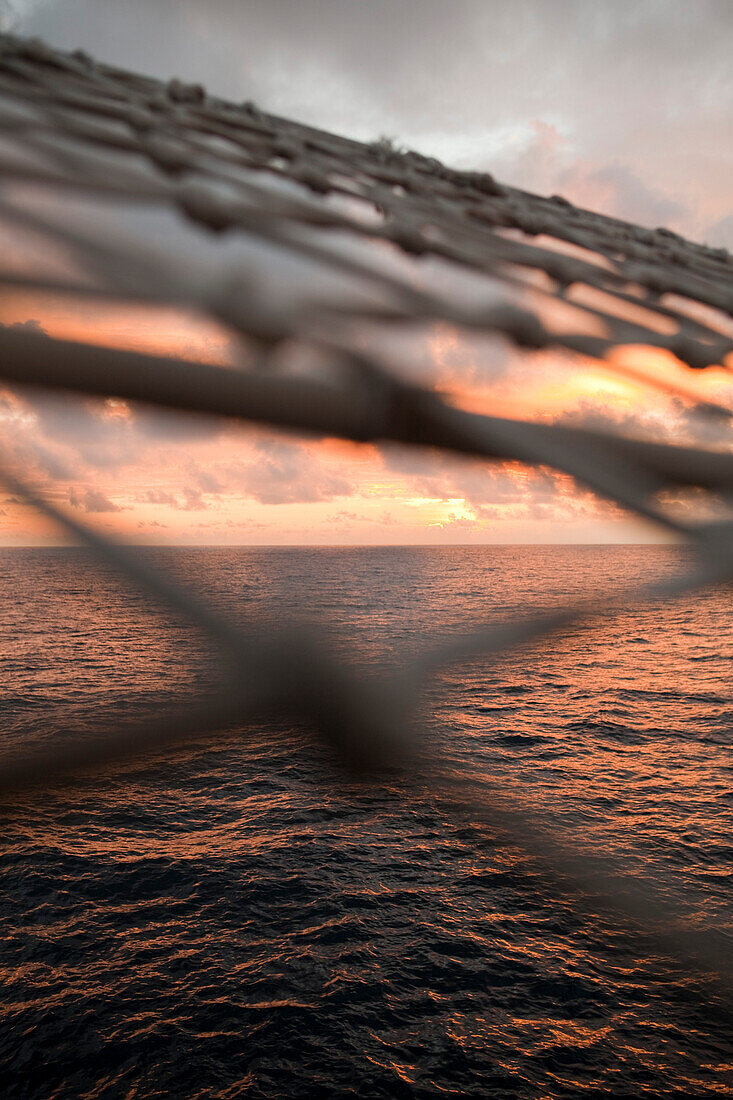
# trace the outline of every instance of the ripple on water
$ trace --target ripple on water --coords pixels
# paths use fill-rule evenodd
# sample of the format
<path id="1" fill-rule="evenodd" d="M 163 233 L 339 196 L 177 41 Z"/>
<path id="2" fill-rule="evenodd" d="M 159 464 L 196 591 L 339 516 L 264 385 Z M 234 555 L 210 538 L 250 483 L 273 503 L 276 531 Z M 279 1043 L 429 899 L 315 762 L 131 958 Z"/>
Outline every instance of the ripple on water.
<path id="1" fill-rule="evenodd" d="M 595 905 L 567 895 L 505 836 L 399 786 L 361 787 L 339 774 L 302 731 L 243 730 L 231 737 L 80 782 L 75 790 L 22 800 L 1 811 L 0 905 L 4 935 L 0 1005 L 0 1058 L 7 1093 L 20 1096 L 429 1096 L 725 1095 L 730 1086 L 732 1011 L 714 987 L 619 927 Z M 714 593 L 663 611 L 644 609 L 587 634 L 579 630 L 528 660 L 519 653 L 491 666 L 477 660 L 444 675 L 432 696 L 439 728 L 453 760 L 525 801 L 535 813 L 686 892 L 694 919 L 730 929 L 733 820 L 726 689 L 731 650 L 727 599 Z M 335 636 L 342 631 L 363 661 L 418 648 L 431 633 L 450 637 L 461 625 L 636 581 L 676 563 L 676 552 L 651 548 L 486 548 L 397 551 L 149 551 L 150 555 L 237 618 L 285 605 L 328 608 Z M 7 740 L 46 736 L 62 712 L 82 723 L 103 712 L 112 723 L 192 687 L 194 668 L 209 657 L 179 624 L 165 621 L 107 572 L 98 576 L 79 551 L 3 551 L 0 570 L 14 600 L 5 604 L 0 706 Z"/>

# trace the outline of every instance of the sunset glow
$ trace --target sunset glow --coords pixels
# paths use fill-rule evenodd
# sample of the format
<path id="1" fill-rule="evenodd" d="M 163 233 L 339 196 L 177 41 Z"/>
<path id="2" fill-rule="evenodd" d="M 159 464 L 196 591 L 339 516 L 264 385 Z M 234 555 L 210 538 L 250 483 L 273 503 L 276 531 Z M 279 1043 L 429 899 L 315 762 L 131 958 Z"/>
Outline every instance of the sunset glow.
<path id="1" fill-rule="evenodd" d="M 253 427 L 200 423 L 178 414 L 153 414 L 118 401 L 85 401 L 20 392 L 5 394 L 0 414 L 14 448 L 52 499 L 89 515 L 102 527 L 136 541 L 200 544 L 372 544 L 387 543 L 641 541 L 659 536 L 579 491 L 568 478 L 529 471 L 515 464 L 487 464 L 432 455 L 406 456 L 396 448 L 329 440 L 310 441 Z M 733 396 L 728 376 L 719 371 L 692 378 L 668 352 L 633 346 L 615 350 L 608 365 L 550 351 L 522 357 L 498 340 L 488 373 L 480 353 L 459 331 L 437 326 L 427 342 L 433 383 L 463 409 L 495 415 L 545 420 L 590 418 L 664 434 L 679 427 L 680 401 L 643 384 L 643 376 L 674 383 L 705 400 L 724 400 Z M 210 362 L 231 369 L 242 354 L 222 328 L 181 310 L 88 304 L 82 311 L 60 299 L 6 295 L 0 306 L 0 324 L 36 322 L 53 337 Z M 5 498 L 0 539 L 8 545 L 56 541 L 54 530 L 25 506 Z"/>

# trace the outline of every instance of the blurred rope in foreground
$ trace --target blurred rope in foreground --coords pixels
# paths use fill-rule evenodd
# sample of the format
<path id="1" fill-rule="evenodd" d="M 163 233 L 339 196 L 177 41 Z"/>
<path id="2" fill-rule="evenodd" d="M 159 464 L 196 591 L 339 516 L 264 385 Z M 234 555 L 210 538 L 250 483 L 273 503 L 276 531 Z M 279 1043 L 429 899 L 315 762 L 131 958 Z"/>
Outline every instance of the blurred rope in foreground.
<path id="1" fill-rule="evenodd" d="M 693 371 L 728 367 L 733 349 L 733 259 L 723 250 L 693 244 L 666 230 L 648 230 L 499 184 L 487 173 L 457 171 L 384 140 L 365 145 L 264 113 L 251 103 L 234 106 L 176 79 L 166 84 L 99 64 L 80 52 L 63 54 L 40 43 L 0 35 L 0 222 L 63 257 L 63 263 L 26 265 L 8 249 L 0 264 L 0 282 L 9 292 L 190 309 L 215 320 L 238 340 L 248 362 L 239 369 L 53 338 L 19 325 L 0 328 L 0 379 L 5 383 L 134 401 L 195 414 L 233 418 L 322 437 L 394 443 L 485 459 L 553 467 L 614 504 L 690 543 L 695 563 L 688 574 L 626 593 L 497 624 L 436 647 L 386 678 L 366 677 L 321 646 L 315 628 L 278 631 L 261 622 L 243 632 L 148 566 L 130 549 L 110 542 L 39 494 L 7 456 L 0 475 L 6 486 L 202 632 L 220 651 L 228 690 L 201 696 L 197 706 L 154 713 L 145 723 L 88 731 L 57 747 L 4 754 L 0 763 L 0 793 L 5 799 L 139 753 L 234 727 L 260 716 L 294 715 L 324 735 L 350 767 L 366 772 L 399 765 L 406 777 L 425 779 L 469 812 L 509 830 L 514 841 L 582 896 L 591 893 L 664 952 L 716 975 L 731 994 L 731 945 L 723 932 L 685 926 L 668 891 L 617 869 L 602 853 L 587 853 L 540 824 L 522 800 L 494 787 L 476 795 L 449 783 L 417 722 L 417 701 L 425 681 L 444 665 L 481 656 L 494 658 L 580 623 L 733 579 L 733 524 L 682 519 L 663 504 L 664 496 L 692 489 L 725 502 L 733 492 L 733 453 L 667 444 L 596 430 L 469 413 L 432 388 L 401 377 L 378 347 L 383 336 L 443 322 L 464 333 L 495 334 L 520 350 L 551 349 L 604 362 L 609 370 L 664 389 L 727 432 L 733 410 L 703 398 L 685 381 L 661 381 L 611 356 L 622 344 L 661 348 Z M 183 264 L 173 248 L 104 222 L 99 211 L 114 216 L 145 211 L 183 218 L 221 243 L 214 265 L 190 255 Z M 94 210 L 85 226 L 66 216 L 65 204 L 81 200 Z M 250 260 L 230 259 L 232 238 L 255 248 Z M 288 269 L 290 290 L 274 287 L 272 277 Z"/>

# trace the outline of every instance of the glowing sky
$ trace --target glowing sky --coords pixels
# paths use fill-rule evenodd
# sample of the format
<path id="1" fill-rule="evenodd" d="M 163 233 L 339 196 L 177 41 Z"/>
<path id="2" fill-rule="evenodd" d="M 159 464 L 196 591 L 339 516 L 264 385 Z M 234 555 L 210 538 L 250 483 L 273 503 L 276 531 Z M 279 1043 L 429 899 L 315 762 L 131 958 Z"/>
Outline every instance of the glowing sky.
<path id="1" fill-rule="evenodd" d="M 729 56 L 733 10 L 729 3 L 643 0 L 471 3 L 381 2 L 363 5 L 310 0 L 219 3 L 66 0 L 44 3 L 0 2 L 5 24 L 64 48 L 81 46 L 103 59 L 164 77 L 176 74 L 201 80 L 218 93 L 361 138 L 385 135 L 461 166 L 488 168 L 500 178 L 543 193 L 561 191 L 578 203 L 648 225 L 662 224 L 710 244 L 733 246 L 731 202 L 733 76 Z M 649 532 L 549 474 L 333 441 L 305 443 L 291 436 L 148 414 L 119 403 L 85 403 L 16 393 L 0 395 L 0 420 L 16 455 L 52 496 L 107 529 L 154 542 L 213 543 L 372 543 L 609 541 L 652 537 Z M 443 326 L 425 334 L 410 350 L 411 363 L 470 406 L 552 419 L 574 413 L 668 438 L 703 438 L 679 402 L 615 379 L 597 365 L 546 352 L 520 356 L 500 341 L 473 341 Z M 0 324 L 38 322 L 50 335 L 144 348 L 227 365 L 237 358 L 229 336 L 210 322 L 169 310 L 70 307 L 66 302 L 7 294 L 0 302 Z M 0 543 L 35 543 L 54 536 L 25 506 L 0 496 Z M 646 349 L 625 350 L 629 365 L 683 376 L 669 357 Z M 691 379 L 699 393 L 723 393 L 720 375 Z"/>

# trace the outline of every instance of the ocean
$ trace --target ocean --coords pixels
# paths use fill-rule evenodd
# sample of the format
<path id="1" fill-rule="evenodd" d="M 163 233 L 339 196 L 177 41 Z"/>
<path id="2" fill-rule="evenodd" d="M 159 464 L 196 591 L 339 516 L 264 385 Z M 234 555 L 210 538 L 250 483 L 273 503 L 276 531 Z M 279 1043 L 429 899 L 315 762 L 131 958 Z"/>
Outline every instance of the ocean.
<path id="1" fill-rule="evenodd" d="M 422 1097 L 723 1096 L 733 1089 L 733 997 L 724 989 L 608 912 L 602 899 L 584 898 L 525 853 L 523 839 L 452 809 L 432 788 L 394 774 L 360 779 L 342 768 L 327 746 L 296 723 L 252 724 L 85 775 L 69 786 L 31 791 L 0 804 L 0 1089 L 10 1097 Z M 452 764 L 474 784 L 496 784 L 543 822 L 683 898 L 690 923 L 733 938 L 733 796 L 730 591 L 720 589 L 607 617 L 534 648 L 449 668 L 430 686 L 424 710 Z M 147 549 L 139 552 L 240 624 L 304 616 L 360 667 L 394 667 L 435 641 L 575 597 L 600 595 L 679 570 L 685 551 L 667 546 L 503 547 Z M 88 722 L 151 715 L 167 700 L 188 698 L 200 676 L 216 675 L 216 659 L 194 631 L 81 549 L 0 549 L 0 670 L 3 752 Z"/>

